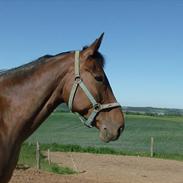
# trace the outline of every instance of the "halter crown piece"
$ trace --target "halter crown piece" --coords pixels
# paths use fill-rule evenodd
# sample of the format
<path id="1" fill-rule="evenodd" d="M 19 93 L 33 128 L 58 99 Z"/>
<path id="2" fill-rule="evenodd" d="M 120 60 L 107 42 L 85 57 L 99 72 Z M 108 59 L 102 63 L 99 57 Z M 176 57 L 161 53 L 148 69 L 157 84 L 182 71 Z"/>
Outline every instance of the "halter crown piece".
<path id="1" fill-rule="evenodd" d="M 68 105 L 71 112 L 72 111 L 72 107 L 74 98 L 78 87 L 79 85 L 83 91 L 86 95 L 92 104 L 93 108 L 93 110 L 88 118 L 89 119 L 87 119 L 78 113 L 76 113 L 79 117 L 82 122 L 83 123 L 88 127 L 90 128 L 93 127 L 92 124 L 96 116 L 100 111 L 111 108 L 121 107 L 119 103 L 113 103 L 103 104 L 97 103 L 97 102 L 82 80 L 80 76 L 80 61 L 79 56 L 80 52 L 79 51 L 75 51 L 75 80 L 70 93 Z"/>

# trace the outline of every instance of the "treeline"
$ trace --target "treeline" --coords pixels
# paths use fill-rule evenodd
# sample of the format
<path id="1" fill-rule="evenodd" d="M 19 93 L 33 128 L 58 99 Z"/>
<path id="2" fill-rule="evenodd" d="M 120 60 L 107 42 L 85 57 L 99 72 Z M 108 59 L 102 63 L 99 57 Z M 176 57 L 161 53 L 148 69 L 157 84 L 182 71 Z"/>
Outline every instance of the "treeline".
<path id="1" fill-rule="evenodd" d="M 67 104 L 64 103 L 60 105 L 55 109 L 55 112 L 70 112 L 69 108 L 68 108 Z"/>
<path id="2" fill-rule="evenodd" d="M 157 113 L 143 112 L 144 113 L 140 112 L 136 112 L 128 111 L 124 111 L 125 114 L 134 115 L 140 115 L 155 116 L 183 116 L 183 114 L 178 112 L 166 113 Z"/>
<path id="3" fill-rule="evenodd" d="M 160 108 L 144 107 L 124 107 L 123 110 L 126 114 L 142 115 L 155 116 L 183 116 L 183 110 L 181 109 L 174 109 L 164 108 Z"/>

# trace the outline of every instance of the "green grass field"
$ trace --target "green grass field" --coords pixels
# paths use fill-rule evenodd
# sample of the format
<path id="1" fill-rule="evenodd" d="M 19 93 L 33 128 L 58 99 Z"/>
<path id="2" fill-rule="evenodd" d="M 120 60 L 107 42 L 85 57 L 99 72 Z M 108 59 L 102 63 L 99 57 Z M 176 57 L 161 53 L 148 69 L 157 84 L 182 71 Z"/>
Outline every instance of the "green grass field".
<path id="1" fill-rule="evenodd" d="M 68 113 L 53 113 L 46 122 L 44 122 L 40 128 L 26 141 L 29 143 L 36 143 L 37 140 L 42 144 L 74 144 L 79 145 L 84 148 L 88 147 L 101 148 L 111 148 L 117 151 L 123 152 L 125 154 L 149 154 L 150 148 L 150 138 L 154 136 L 155 150 L 155 154 L 163 156 L 168 157 L 175 159 L 183 159 L 183 117 L 169 116 L 161 116 L 156 117 L 139 115 L 126 115 L 126 127 L 124 132 L 118 141 L 112 142 L 106 144 L 100 141 L 98 136 L 99 134 L 97 129 L 95 128 L 90 129 L 84 126 L 74 114 Z"/>

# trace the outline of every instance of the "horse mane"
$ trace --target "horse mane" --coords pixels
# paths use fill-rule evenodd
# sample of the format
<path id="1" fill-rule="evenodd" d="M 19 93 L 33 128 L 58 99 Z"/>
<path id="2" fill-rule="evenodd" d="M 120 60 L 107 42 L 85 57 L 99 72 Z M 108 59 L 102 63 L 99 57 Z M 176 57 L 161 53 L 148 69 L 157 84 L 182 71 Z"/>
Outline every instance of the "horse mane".
<path id="1" fill-rule="evenodd" d="M 3 70 L 3 72 L 0 72 L 0 77 L 8 77 L 14 75 L 12 76 L 27 75 L 33 73 L 34 71 L 37 67 L 42 65 L 50 60 L 50 58 L 54 58 L 54 57 L 63 55 L 69 53 L 73 52 L 72 51 L 68 51 L 66 52 L 62 52 L 58 54 L 53 55 L 49 55 L 47 54 L 43 56 L 42 56 L 35 60 L 26 64 L 22 65 L 18 67 L 7 70 Z M 105 64 L 105 60 L 103 56 L 100 52 L 97 51 L 89 58 L 97 60 L 97 63 L 103 68 Z M 88 48 L 88 46 L 84 46 L 83 49 L 84 50 Z M 30 72 L 27 72 L 28 71 Z"/>
<path id="2" fill-rule="evenodd" d="M 14 76 L 21 75 L 31 74 L 38 66 L 40 66 L 49 61 L 50 58 L 54 58 L 54 57 L 63 55 L 67 53 L 70 53 L 70 51 L 68 52 L 63 52 L 55 55 L 51 55 L 45 54 L 47 55 L 42 56 L 37 59 L 25 64 L 18 67 L 7 70 L 3 70 L 3 72 L 0 72 L 0 77 L 7 77 L 13 74 Z M 29 73 L 25 72 L 27 71 L 31 71 Z"/>

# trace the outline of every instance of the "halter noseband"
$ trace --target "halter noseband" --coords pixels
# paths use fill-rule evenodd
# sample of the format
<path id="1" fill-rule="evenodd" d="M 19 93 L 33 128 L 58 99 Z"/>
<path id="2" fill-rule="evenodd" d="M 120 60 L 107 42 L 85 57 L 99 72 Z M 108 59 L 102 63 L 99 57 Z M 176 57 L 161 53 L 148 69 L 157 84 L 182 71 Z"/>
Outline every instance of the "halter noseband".
<path id="1" fill-rule="evenodd" d="M 88 127 L 91 128 L 93 123 L 94 119 L 99 112 L 105 109 L 113 108 L 118 107 L 120 107 L 120 104 L 116 102 L 116 103 L 101 104 L 96 101 L 91 93 L 86 86 L 82 80 L 80 76 L 80 66 L 79 51 L 75 51 L 75 80 L 70 93 L 68 105 L 71 112 L 72 111 L 72 107 L 74 98 L 78 87 L 79 85 L 84 92 L 92 104 L 93 108 L 93 110 L 89 117 L 87 119 L 78 113 L 76 113 L 79 117 L 82 122 Z"/>

